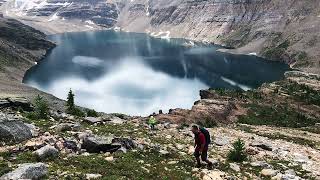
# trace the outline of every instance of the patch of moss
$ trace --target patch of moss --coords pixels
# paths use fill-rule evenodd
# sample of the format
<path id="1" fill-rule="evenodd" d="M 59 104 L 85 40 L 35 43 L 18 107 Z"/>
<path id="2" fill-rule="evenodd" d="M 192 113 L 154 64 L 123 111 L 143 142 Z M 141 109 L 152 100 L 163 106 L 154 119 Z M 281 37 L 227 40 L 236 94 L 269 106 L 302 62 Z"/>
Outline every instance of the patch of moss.
<path id="1" fill-rule="evenodd" d="M 54 125 L 54 122 L 50 121 L 51 120 L 39 119 L 33 119 L 25 118 L 24 121 L 25 122 L 30 124 L 34 124 L 36 126 L 40 128 L 40 130 L 45 131 L 51 131 L 50 128 L 50 127 Z M 24 117 L 28 116 L 25 114 L 24 114 Z"/>
<path id="2" fill-rule="evenodd" d="M 319 122 L 319 120 L 310 118 L 307 117 L 293 109 L 290 109 L 288 105 L 286 105 L 280 106 L 282 105 L 271 106 L 261 105 L 252 103 L 248 105 L 248 111 L 247 115 L 245 115 L 239 116 L 239 118 L 238 122 L 243 124 L 258 125 L 265 125 L 276 126 L 285 127 L 298 128 L 305 127 L 313 125 L 318 122 Z"/>
<path id="3" fill-rule="evenodd" d="M 291 81 L 287 81 L 282 83 L 282 90 L 284 91 L 296 100 L 307 103 L 307 104 L 311 104 L 320 106 L 320 92 L 311 88 L 308 86 L 303 84 L 299 84 L 295 82 Z"/>
<path id="4" fill-rule="evenodd" d="M 1 162 L 0 160 L 0 177 L 5 174 L 10 172 L 10 171 L 13 169 L 9 167 L 7 162 Z"/>
<path id="5" fill-rule="evenodd" d="M 186 173 L 191 171 L 191 160 L 184 160 L 179 162 L 179 169 L 176 169 L 175 166 L 165 164 L 166 158 L 162 156 L 158 153 L 154 151 L 146 152 L 131 152 L 133 151 L 115 156 L 116 160 L 113 162 L 109 162 L 104 160 L 103 156 L 97 154 L 93 154 L 89 156 L 81 156 L 71 157 L 67 159 L 60 159 L 56 160 L 50 164 L 49 172 L 49 176 L 53 176 L 57 177 L 59 171 L 66 172 L 67 170 L 73 180 L 76 177 L 83 177 L 86 173 L 91 173 L 104 175 L 102 179 L 192 179 L 191 174 Z M 142 159 L 144 163 L 140 163 Z M 149 164 L 148 166 L 145 164 Z"/>

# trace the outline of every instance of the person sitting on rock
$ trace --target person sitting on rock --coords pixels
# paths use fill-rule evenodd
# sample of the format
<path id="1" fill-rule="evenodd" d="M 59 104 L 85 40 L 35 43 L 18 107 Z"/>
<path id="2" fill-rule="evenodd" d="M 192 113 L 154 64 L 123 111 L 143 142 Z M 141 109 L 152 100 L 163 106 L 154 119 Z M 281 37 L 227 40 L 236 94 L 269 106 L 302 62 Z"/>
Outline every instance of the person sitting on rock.
<path id="1" fill-rule="evenodd" d="M 206 143 L 206 138 L 204 134 L 202 133 L 197 125 L 193 125 L 192 128 L 192 132 L 194 133 L 195 137 L 195 148 L 194 155 L 196 159 L 197 163 L 197 167 L 200 168 L 201 166 L 200 157 L 201 155 L 201 160 L 206 162 L 209 168 L 211 168 L 213 164 L 209 161 L 207 157 L 208 151 L 208 144 L 210 143 Z"/>
<path id="2" fill-rule="evenodd" d="M 150 126 L 151 130 L 154 130 L 155 128 L 155 126 L 157 122 L 156 118 L 152 115 L 153 116 L 150 116 L 148 123 Z"/>

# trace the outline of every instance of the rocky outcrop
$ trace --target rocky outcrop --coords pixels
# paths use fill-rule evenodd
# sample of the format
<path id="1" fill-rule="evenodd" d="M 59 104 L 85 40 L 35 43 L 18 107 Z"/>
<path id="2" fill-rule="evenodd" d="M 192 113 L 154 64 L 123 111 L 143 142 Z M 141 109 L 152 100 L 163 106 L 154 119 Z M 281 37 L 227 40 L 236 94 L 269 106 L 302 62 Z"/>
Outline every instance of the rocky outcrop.
<path id="1" fill-rule="evenodd" d="M 251 0 L 247 1 L 239 0 L 235 1 L 221 0 L 199 1 L 190 1 L 176 0 L 168 2 L 163 0 L 158 0 L 146 1 L 139 1 L 127 2 L 120 12 L 120 16 L 118 25 L 126 30 L 133 31 L 155 32 L 156 33 L 169 31 L 171 36 L 175 36 L 207 41 L 225 45 L 231 47 L 239 48 L 232 51 L 239 53 L 249 53 L 254 52 L 269 59 L 278 60 L 282 60 L 296 67 L 302 68 L 311 71 L 319 72 L 319 51 L 315 50 L 320 46 L 319 35 L 317 29 L 320 29 L 319 10 L 319 3 L 316 1 L 309 1 L 305 0 L 297 2 L 293 0 L 278 1 L 276 0 Z"/>
<path id="2" fill-rule="evenodd" d="M 10 97 L 2 99 L 0 97 L 0 108 L 8 108 L 8 107 L 17 109 L 20 108 L 23 110 L 28 111 L 34 110 L 33 109 L 32 105 L 26 98 L 18 97 Z"/>
<path id="3" fill-rule="evenodd" d="M 191 123 L 195 122 L 201 124 L 205 126 L 213 126 L 217 124 L 227 124 L 235 121 L 236 119 L 234 117 L 238 110 L 236 102 L 231 99 L 225 98 L 217 95 L 216 98 L 211 98 L 215 95 L 210 95 L 207 92 L 207 96 L 201 95 L 201 100 L 195 102 L 193 107 L 189 110 L 183 109 L 173 109 L 169 111 L 169 114 L 160 114 L 156 117 L 161 121 L 167 121 L 171 122 L 180 123 L 184 122 L 187 123 Z M 206 91 L 201 91 L 201 94 Z"/>
<path id="4" fill-rule="evenodd" d="M 43 177 L 48 173 L 47 166 L 46 164 L 42 163 L 37 163 L 33 164 L 31 163 L 27 163 L 25 164 L 21 164 L 18 168 L 11 172 L 0 177 L 0 179 L 5 180 L 11 180 L 28 179 L 39 179 Z"/>
<path id="5" fill-rule="evenodd" d="M 28 139 L 32 138 L 32 133 L 30 127 L 18 120 L 9 120 L 5 117 L 6 118 L 2 118 L 0 113 L 0 142 L 10 143 L 11 142 L 21 142 Z"/>

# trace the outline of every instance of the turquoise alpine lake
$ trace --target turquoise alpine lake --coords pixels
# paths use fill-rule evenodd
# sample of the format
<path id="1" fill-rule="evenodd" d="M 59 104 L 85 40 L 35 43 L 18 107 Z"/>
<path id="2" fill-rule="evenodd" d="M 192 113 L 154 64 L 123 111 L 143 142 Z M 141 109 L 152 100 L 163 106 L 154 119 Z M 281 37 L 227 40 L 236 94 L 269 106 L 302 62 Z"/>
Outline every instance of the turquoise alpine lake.
<path id="1" fill-rule="evenodd" d="M 288 65 L 278 62 L 274 62 L 250 55 L 236 55 L 216 51 L 222 47 L 197 43 L 182 39 L 164 39 L 152 37 L 146 34 L 109 31 L 94 31 L 90 32 L 81 32 L 52 35 L 47 38 L 57 43 L 57 47 L 50 51 L 44 59 L 28 71 L 24 78 L 24 83 L 66 100 L 67 93 L 70 89 L 74 90 L 76 103 L 82 106 L 108 113 L 122 113 L 132 115 L 148 115 L 161 109 L 165 112 L 172 108 L 191 108 L 194 102 L 199 99 L 199 90 L 210 88 L 223 88 L 248 90 L 255 88 L 266 82 L 271 82 L 283 78 L 285 71 L 289 70 Z"/>

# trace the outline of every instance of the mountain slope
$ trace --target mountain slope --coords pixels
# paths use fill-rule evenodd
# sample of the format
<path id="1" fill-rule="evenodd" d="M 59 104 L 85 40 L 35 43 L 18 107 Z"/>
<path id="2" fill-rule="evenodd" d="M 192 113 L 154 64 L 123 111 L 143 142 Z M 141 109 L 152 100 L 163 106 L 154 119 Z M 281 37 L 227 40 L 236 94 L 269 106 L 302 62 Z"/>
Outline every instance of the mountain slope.
<path id="1" fill-rule="evenodd" d="M 46 52 L 56 45 L 51 42 L 47 41 L 43 33 L 23 24 L 16 20 L 3 18 L 0 18 L 0 98 L 5 97 L 5 98 L 10 97 L 16 98 L 17 97 L 25 97 L 31 100 L 35 96 L 40 93 L 50 99 L 50 104 L 54 106 L 61 105 L 62 101 L 52 96 L 45 93 L 39 91 L 26 85 L 22 84 L 22 80 L 26 71 L 30 68 L 46 54 Z"/>

